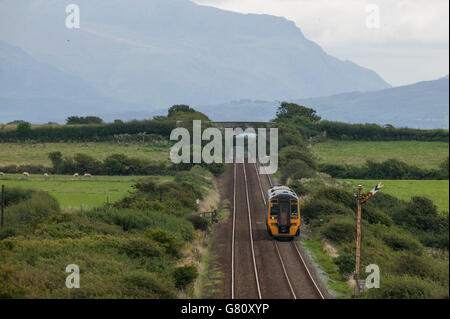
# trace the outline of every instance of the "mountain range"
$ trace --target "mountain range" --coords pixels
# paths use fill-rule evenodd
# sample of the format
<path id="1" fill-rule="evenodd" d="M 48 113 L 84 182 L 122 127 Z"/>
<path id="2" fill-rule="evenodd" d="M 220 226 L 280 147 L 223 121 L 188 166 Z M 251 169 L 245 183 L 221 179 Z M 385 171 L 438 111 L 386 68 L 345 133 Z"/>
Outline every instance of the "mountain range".
<path id="1" fill-rule="evenodd" d="M 40 65 L 37 76 L 47 78 L 54 76 L 55 68 L 73 79 L 80 79 L 80 86 L 88 86 L 98 95 L 116 102 L 107 108 L 110 113 L 137 111 L 151 111 L 165 108 L 176 103 L 195 104 L 214 104 L 242 98 L 271 100 L 316 97 L 356 90 L 364 91 L 388 88 L 389 84 L 374 72 L 349 61 L 342 61 L 329 55 L 316 44 L 306 38 L 301 31 L 293 22 L 283 18 L 266 15 L 242 14 L 199 5 L 187 0 L 119 0 L 111 1 L 89 0 L 78 0 L 81 22 L 80 29 L 68 29 L 65 25 L 65 2 L 57 0 L 38 0 L 28 1 L 4 0 L 0 3 L 0 40 L 13 47 L 20 48 Z M 48 89 L 59 99 L 64 100 L 66 92 L 60 86 L 49 82 L 41 97 L 45 100 Z M 85 95 L 73 90 L 73 101 L 87 99 L 92 91 Z M 64 107 L 73 113 L 72 103 Z M 40 84 L 36 84 L 35 93 L 40 91 Z M 10 78 L 12 74 L 5 73 L 2 78 Z M 26 99 L 28 92 L 22 92 L 21 97 Z M 14 109 L 14 101 L 9 100 L 10 107 Z M 3 66 L 2 72 L 13 71 Z M 40 100 L 39 96 L 33 95 L 33 99 Z M 6 95 L 13 94 L 7 90 Z"/>
<path id="2" fill-rule="evenodd" d="M 329 55 L 317 44 L 307 39 L 294 23 L 284 18 L 267 15 L 243 14 L 198 5 L 188 0 L 76 0 L 80 10 L 80 29 L 68 29 L 65 25 L 67 3 L 57 0 L 35 0 L 29 1 L 1 0 L 0 5 L 0 122 L 22 119 L 37 123 L 51 121 L 63 122 L 70 115 L 101 115 L 107 120 L 140 118 L 164 113 L 172 104 L 189 104 L 203 110 L 213 118 L 224 119 L 234 115 L 235 120 L 248 116 L 267 120 L 273 117 L 277 103 L 261 101 L 292 100 L 318 107 L 325 118 L 330 114 L 332 120 L 346 117 L 350 122 L 357 119 L 353 116 L 346 116 L 347 112 L 365 96 L 371 92 L 390 92 L 391 86 L 376 73 L 349 61 L 343 61 Z M 384 117 L 365 117 L 362 112 L 359 120 L 404 125 L 410 124 L 387 112 Z M 438 112 L 441 106 L 419 99 L 424 104 L 432 106 Z M 391 105 L 406 100 L 392 100 Z M 441 125 L 430 121 L 427 125 Z M 415 118 L 423 118 L 422 112 Z M 346 98 L 352 98 L 349 105 Z M 407 107 L 402 104 L 399 109 Z"/>
<path id="3" fill-rule="evenodd" d="M 315 109 L 322 118 L 329 120 L 351 123 L 375 123 L 383 125 L 389 124 L 399 127 L 405 127 L 429 129 L 441 128 L 449 129 L 449 76 L 437 80 L 420 82 L 415 84 L 368 92 L 353 92 L 317 98 L 289 100 L 292 102 Z M 262 101 L 240 100 L 214 105 L 207 105 L 195 107 L 210 116 L 213 120 L 222 121 L 234 120 L 239 121 L 267 121 L 274 118 L 280 101 Z"/>

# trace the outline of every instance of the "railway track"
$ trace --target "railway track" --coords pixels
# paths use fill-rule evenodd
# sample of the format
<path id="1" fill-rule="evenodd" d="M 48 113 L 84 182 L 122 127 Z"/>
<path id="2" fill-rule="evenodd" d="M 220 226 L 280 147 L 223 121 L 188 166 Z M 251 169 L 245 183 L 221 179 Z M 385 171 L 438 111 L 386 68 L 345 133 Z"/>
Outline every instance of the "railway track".
<path id="1" fill-rule="evenodd" d="M 233 205 L 231 251 L 231 299 L 259 299 L 266 298 L 273 299 L 277 298 L 288 299 L 325 299 L 306 264 L 295 241 L 289 242 L 279 242 L 275 240 L 270 240 L 266 231 L 264 209 L 266 201 L 265 189 L 274 186 L 270 176 L 266 174 L 268 183 L 264 186 L 255 163 L 254 169 L 248 164 L 233 164 Z"/>
<path id="2" fill-rule="evenodd" d="M 238 226 L 236 223 L 238 212 L 238 208 L 236 204 L 237 198 L 237 190 L 240 184 L 238 178 L 238 164 L 235 163 L 233 169 L 233 213 L 232 236 L 232 251 L 231 272 L 232 272 L 231 295 L 233 300 L 237 297 L 235 296 L 248 298 L 248 295 L 244 295 L 245 291 L 245 287 L 251 286 L 248 279 L 249 272 L 248 266 L 245 270 L 243 266 L 239 273 L 239 264 L 236 260 L 236 255 L 241 255 L 243 259 L 247 259 L 247 266 L 248 264 L 248 253 L 246 253 L 246 249 L 242 246 L 236 247 L 237 237 L 243 239 L 241 242 L 251 251 L 251 261 L 257 298 L 262 300 L 262 296 L 254 247 L 253 233 L 249 193 L 248 181 L 245 167 L 242 163 L 243 181 L 241 187 L 244 191 L 245 195 L 245 205 L 247 209 L 247 218 L 240 218 Z M 239 288 L 241 287 L 236 288 L 236 280 L 244 287 L 243 291 L 239 294 Z M 248 238 L 244 233 L 248 226 Z M 246 220 L 248 224 L 246 228 L 244 220 Z M 242 211 L 240 211 L 240 217 L 242 217 Z M 248 245 L 244 244 L 248 241 Z"/>
<path id="3" fill-rule="evenodd" d="M 297 244 L 296 239 L 289 242 L 278 242 L 277 240 L 273 240 L 274 246 L 282 266 L 285 278 L 288 283 L 292 295 L 295 300 L 305 294 L 296 294 L 295 290 L 296 291 L 303 290 L 302 287 L 298 287 L 291 278 L 294 278 L 294 272 L 296 269 L 296 267 L 287 267 L 288 262 L 287 264 L 286 260 L 292 260 L 292 256 L 294 255 L 298 257 L 298 261 L 306 274 L 313 289 L 317 296 L 321 299 L 325 299 L 325 298 L 319 287 L 314 279 L 303 257 Z M 256 164 L 254 164 L 255 171 L 263 200 L 265 205 L 267 202 L 266 195 L 263 188 L 259 172 Z M 265 173 L 270 187 L 275 186 L 270 175 Z M 261 167 L 265 170 L 264 166 Z M 291 273 L 292 277 L 288 274 Z"/>

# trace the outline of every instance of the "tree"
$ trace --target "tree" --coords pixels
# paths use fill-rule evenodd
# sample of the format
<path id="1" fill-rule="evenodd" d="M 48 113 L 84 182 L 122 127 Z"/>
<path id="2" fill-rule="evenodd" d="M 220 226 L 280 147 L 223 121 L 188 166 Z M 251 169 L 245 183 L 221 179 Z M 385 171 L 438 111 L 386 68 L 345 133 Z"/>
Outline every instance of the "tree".
<path id="1" fill-rule="evenodd" d="M 18 124 L 16 129 L 19 134 L 23 136 L 24 135 L 28 134 L 31 130 L 31 124 L 28 122 L 22 122 Z"/>
<path id="2" fill-rule="evenodd" d="M 277 120 L 288 120 L 298 116 L 298 117 L 302 117 L 308 119 L 312 123 L 316 123 L 320 121 L 321 117 L 317 115 L 315 110 L 307 107 L 298 105 L 294 103 L 282 102 L 278 109 L 277 114 Z"/>
<path id="3" fill-rule="evenodd" d="M 173 105 L 168 111 L 168 117 L 171 117 L 177 113 L 190 113 L 197 112 L 193 109 L 189 107 L 191 106 L 188 105 Z"/>
<path id="4" fill-rule="evenodd" d="M 100 118 L 95 116 L 77 117 L 79 116 L 71 116 L 67 118 L 66 123 L 68 125 L 88 124 L 102 124 L 103 122 L 104 121 Z"/>

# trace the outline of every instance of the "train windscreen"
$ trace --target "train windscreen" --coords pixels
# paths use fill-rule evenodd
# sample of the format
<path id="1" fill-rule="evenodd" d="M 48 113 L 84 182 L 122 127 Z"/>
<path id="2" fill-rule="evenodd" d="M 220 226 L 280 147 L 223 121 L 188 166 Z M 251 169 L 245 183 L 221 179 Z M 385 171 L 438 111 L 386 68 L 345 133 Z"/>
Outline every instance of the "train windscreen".
<path id="1" fill-rule="evenodd" d="M 278 217 L 279 216 L 280 208 L 278 202 L 279 201 L 271 201 L 270 215 L 274 217 Z"/>
<path id="2" fill-rule="evenodd" d="M 297 201 L 295 200 L 291 200 L 290 205 L 291 203 L 291 216 L 298 216 L 298 208 Z"/>

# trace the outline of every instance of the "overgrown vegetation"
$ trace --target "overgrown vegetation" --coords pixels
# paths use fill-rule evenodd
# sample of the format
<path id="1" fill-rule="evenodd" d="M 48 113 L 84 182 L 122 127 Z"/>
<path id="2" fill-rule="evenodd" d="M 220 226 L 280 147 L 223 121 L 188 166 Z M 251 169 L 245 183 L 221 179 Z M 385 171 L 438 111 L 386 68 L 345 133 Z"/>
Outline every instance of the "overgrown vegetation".
<path id="1" fill-rule="evenodd" d="M 330 285 L 349 297 L 349 290 L 345 289 L 347 278 L 354 272 L 354 257 L 356 230 L 356 202 L 354 194 L 334 185 L 338 184 L 328 175 L 343 177 L 357 176 L 362 179 L 448 179 L 448 159 L 437 169 L 423 169 L 394 159 L 381 162 L 367 161 L 366 165 L 362 167 L 326 164 L 318 165 L 308 146 L 309 142 L 329 138 L 344 140 L 369 140 L 373 141 L 388 140 L 448 141 L 448 131 L 439 130 L 427 131 L 382 127 L 375 125 L 354 125 L 323 121 L 316 115 L 314 110 L 288 103 L 282 103 L 274 121 L 279 126 L 280 164 L 282 180 L 295 189 L 298 194 L 307 198 L 302 204 L 302 219 L 311 226 L 313 240 L 308 244 L 312 247 L 324 239 L 333 246 L 339 256 L 331 260 L 322 256 L 324 252 L 318 252 L 321 266 L 325 267 L 333 281 Z M 448 298 L 449 277 L 448 264 L 449 238 L 449 212 L 441 213 L 430 199 L 417 196 L 407 202 L 381 192 L 362 207 L 362 239 L 361 272 L 364 276 L 364 268 L 370 264 L 377 264 L 381 270 L 381 289 L 370 289 L 366 296 L 370 298 Z M 328 174 L 318 173 L 319 170 Z"/>
<path id="2" fill-rule="evenodd" d="M 5 228 L 0 234 L 0 297 L 7 298 L 176 298 L 181 290 L 187 289 L 197 277 L 197 271 L 192 265 L 178 266 L 177 262 L 180 257 L 181 247 L 194 238 L 194 224 L 189 220 L 196 207 L 195 198 L 206 196 L 211 182 L 205 177 L 209 174 L 204 168 L 194 167 L 189 171 L 181 172 L 175 176 L 177 183 L 148 180 L 136 184 L 133 192 L 117 203 L 94 209 L 67 213 L 62 212 L 55 199 L 43 192 L 8 188 L 6 200 Z M 77 264 L 81 271 L 81 289 L 67 289 L 64 282 L 69 274 L 64 271 L 69 264 Z"/>

